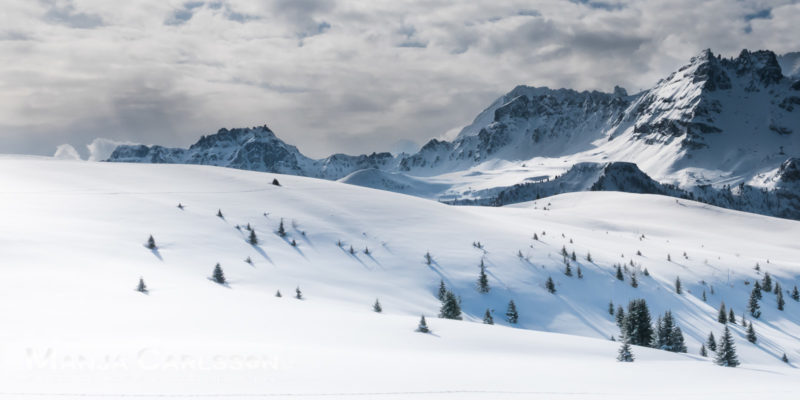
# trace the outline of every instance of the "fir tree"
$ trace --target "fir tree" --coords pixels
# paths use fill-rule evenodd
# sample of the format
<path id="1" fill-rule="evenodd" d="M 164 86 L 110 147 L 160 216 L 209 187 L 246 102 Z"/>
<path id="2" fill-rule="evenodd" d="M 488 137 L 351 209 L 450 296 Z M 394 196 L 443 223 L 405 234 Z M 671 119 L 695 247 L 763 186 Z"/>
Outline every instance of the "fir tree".
<path id="1" fill-rule="evenodd" d="M 644 276 L 650 276 L 650 274 L 647 268 L 645 268 L 643 272 Z"/>
<path id="2" fill-rule="evenodd" d="M 705 303 L 707 300 L 706 291 L 704 290 L 703 290 L 702 295 L 702 299 Z"/>
<path id="3" fill-rule="evenodd" d="M 280 237 L 284 237 L 286 236 L 286 232 L 284 226 L 283 219 L 281 219 L 279 225 L 277 232 Z M 352 250 L 352 245 L 351 248 Z"/>
<path id="4" fill-rule="evenodd" d="M 258 244 L 258 239 L 256 235 L 255 230 L 251 229 L 250 232 L 248 240 L 248 243 L 255 246 L 256 245 Z"/>
<path id="5" fill-rule="evenodd" d="M 701 344 L 700 352 L 699 354 L 703 357 L 707 357 L 708 355 L 705 344 Z"/>
<path id="6" fill-rule="evenodd" d="M 141 279 L 141 276 L 136 290 L 139 292 L 144 293 L 148 293 L 148 290 L 142 277 Z"/>
<path id="7" fill-rule="evenodd" d="M 564 273 L 565 275 L 570 277 L 572 276 L 572 272 L 570 264 L 567 260 L 565 263 L 565 268 Z"/>
<path id="8" fill-rule="evenodd" d="M 250 256 L 249 256 L 243 261 L 246 262 L 248 264 L 253 265 L 253 262 Z"/>
<path id="9" fill-rule="evenodd" d="M 353 255 L 355 254 L 355 251 L 352 245 L 351 244 L 349 251 L 350 254 Z"/>
<path id="10" fill-rule="evenodd" d="M 614 314 L 614 306 L 613 301 L 610 301 L 608 305 L 608 311 L 609 315 L 613 316 Z"/>
<path id="11" fill-rule="evenodd" d="M 644 299 L 635 299 L 629 302 L 627 312 L 624 317 L 622 328 L 623 336 L 630 340 L 631 344 L 643 346 L 650 346 L 653 341 L 653 330 L 652 323 L 648 307 Z"/>
<path id="12" fill-rule="evenodd" d="M 545 285 L 548 292 L 551 293 L 555 293 L 556 291 L 555 285 L 551 277 L 548 277 L 548 278 Z"/>
<path id="13" fill-rule="evenodd" d="M 568 253 L 564 245 L 563 247 L 562 245 L 561 254 L 564 258 L 568 257 Z"/>
<path id="14" fill-rule="evenodd" d="M 461 310 L 459 302 L 457 298 L 453 292 L 447 291 L 445 295 L 445 298 L 441 305 L 439 317 L 447 319 L 461 320 Z"/>
<path id="15" fill-rule="evenodd" d="M 624 338 L 622 344 L 618 352 L 617 360 L 621 362 L 634 362 L 634 357 L 631 351 L 631 347 L 629 341 Z"/>
<path id="16" fill-rule="evenodd" d="M 739 362 L 735 350 L 735 346 L 733 338 L 728 327 L 726 326 L 720 339 L 716 352 L 715 363 L 718 365 L 728 367 L 735 367 L 739 365 Z"/>
<path id="17" fill-rule="evenodd" d="M 781 290 L 780 286 L 776 281 L 775 285 L 777 293 L 776 302 L 777 300 L 777 306 L 778 310 L 783 311 L 784 309 L 785 303 L 783 295 L 783 291 Z"/>
<path id="18" fill-rule="evenodd" d="M 751 321 L 748 325 L 746 333 L 747 340 L 752 343 L 756 343 L 757 339 L 757 337 Z"/>
<path id="19" fill-rule="evenodd" d="M 638 286 L 638 280 L 635 273 L 631 275 L 631 281 L 630 283 L 633 288 L 637 288 Z"/>
<path id="20" fill-rule="evenodd" d="M 299 287 L 300 286 L 296 287 L 296 293 L 295 298 L 298 299 L 303 299 L 303 296 L 301 291 Z"/>
<path id="21" fill-rule="evenodd" d="M 514 324 L 518 323 L 518 318 L 519 318 L 516 306 L 513 300 L 510 300 L 507 309 L 505 316 L 506 314 L 506 319 L 509 323 Z"/>
<path id="22" fill-rule="evenodd" d="M 366 255 L 370 255 L 370 251 L 368 247 L 369 246 L 365 246 L 365 248 L 364 252 Z"/>
<path id="23" fill-rule="evenodd" d="M 682 287 L 681 282 L 679 277 L 677 277 L 675 283 L 675 290 L 678 295 L 682 294 Z"/>
<path id="24" fill-rule="evenodd" d="M 800 301 L 800 291 L 798 291 L 798 287 L 795 285 L 793 289 L 790 297 L 794 300 L 796 301 Z"/>
<path id="25" fill-rule="evenodd" d="M 420 321 L 416 330 L 418 332 L 424 333 L 428 333 L 431 331 L 430 330 L 427 325 L 424 315 L 422 315 Z"/>
<path id="26" fill-rule="evenodd" d="M 762 298 L 762 289 L 758 281 L 755 281 L 753 291 L 757 300 L 761 300 Z"/>
<path id="27" fill-rule="evenodd" d="M 153 250 L 157 248 L 155 241 L 152 235 L 150 235 L 147 241 L 146 247 L 149 249 Z"/>
<path id="28" fill-rule="evenodd" d="M 728 322 L 732 324 L 736 324 L 737 323 L 736 319 L 735 314 L 732 308 L 729 311 Z"/>
<path id="29" fill-rule="evenodd" d="M 722 302 L 720 308 L 718 312 L 718 322 L 724 324 L 728 322 L 727 314 L 724 302 Z"/>
<path id="30" fill-rule="evenodd" d="M 669 253 L 667 256 L 668 263 L 669 262 L 671 262 L 671 257 Z"/>
<path id="31" fill-rule="evenodd" d="M 278 178 L 274 178 L 272 182 L 273 185 L 276 186 L 281 186 L 281 185 L 277 179 Z"/>
<path id="32" fill-rule="evenodd" d="M 751 293 L 748 303 L 748 310 L 753 318 L 759 318 L 761 313 L 759 303 L 759 297 L 760 291 L 758 287 L 754 287 Z"/>
<path id="33" fill-rule="evenodd" d="M 716 352 L 717 348 L 717 345 L 716 340 L 713 334 L 713 332 L 710 332 L 708 339 L 707 337 L 706 345 L 711 352 Z"/>
<path id="34" fill-rule="evenodd" d="M 278 298 L 282 297 L 282 295 L 280 291 L 281 290 L 277 290 L 275 296 L 276 297 L 280 297 Z"/>
<path id="35" fill-rule="evenodd" d="M 425 261 L 427 265 L 431 265 L 433 261 L 431 254 L 428 252 L 427 251 L 424 257 L 425 257 Z"/>
<path id="36" fill-rule="evenodd" d="M 484 294 L 489 292 L 490 288 L 487 275 L 485 271 L 485 266 L 482 259 L 481 261 L 479 277 L 477 283 L 477 287 L 479 292 Z"/>
<path id="37" fill-rule="evenodd" d="M 592 257 L 590 253 L 591 252 L 587 252 L 587 254 L 586 258 L 587 262 L 593 262 Z"/>
<path id="38" fill-rule="evenodd" d="M 182 210 L 184 209 L 184 206 L 180 203 L 177 205 L 177 209 L 178 208 Z"/>
<path id="39" fill-rule="evenodd" d="M 212 278 L 216 283 L 221 284 L 226 284 L 226 279 L 224 275 L 223 271 L 219 263 L 217 263 L 213 271 Z"/>
<path id="40" fill-rule="evenodd" d="M 784 363 L 789 363 L 788 357 L 787 357 L 786 353 L 783 353 L 783 355 L 781 359 Z"/>
<path id="41" fill-rule="evenodd" d="M 571 259 L 572 261 L 576 261 L 576 254 L 573 250 L 571 254 Z"/>
<path id="42" fill-rule="evenodd" d="M 297 243 L 295 239 L 292 239 L 292 242 L 291 240 L 290 244 L 292 247 L 297 247 Z"/>
<path id="43" fill-rule="evenodd" d="M 671 333 L 671 337 L 672 347 L 671 351 L 675 352 L 686 353 L 687 349 L 680 327 L 676 325 L 673 329 Z"/>
<path id="44" fill-rule="evenodd" d="M 616 272 L 616 278 L 621 281 L 624 281 L 624 276 L 620 265 L 617 265 Z"/>
<path id="45" fill-rule="evenodd" d="M 583 279 L 583 274 L 580 265 L 578 265 L 576 270 L 577 274 L 577 276 L 579 279 Z"/>
<path id="46" fill-rule="evenodd" d="M 489 309 L 486 309 L 485 314 L 483 319 L 483 323 L 486 324 L 493 325 L 494 323 L 493 318 Z"/>
<path id="47" fill-rule="evenodd" d="M 221 209 L 218 209 L 218 211 L 216 215 L 218 217 L 224 219 L 224 216 L 222 212 L 221 213 Z"/>
<path id="48" fill-rule="evenodd" d="M 622 329 L 624 322 L 625 315 L 623 307 L 618 305 L 615 316 L 615 320 L 618 326 Z"/>
<path id="49" fill-rule="evenodd" d="M 535 233 L 534 232 L 533 239 L 534 241 L 538 241 L 539 239 L 537 234 Z"/>
<path id="50" fill-rule="evenodd" d="M 437 295 L 437 298 L 442 302 L 444 301 L 446 297 L 447 291 L 445 284 L 441 279 Z"/>
<path id="51" fill-rule="evenodd" d="M 768 293 L 772 291 L 772 281 L 769 272 L 765 272 L 765 274 L 762 283 L 762 290 Z"/>
<path id="52" fill-rule="evenodd" d="M 377 298 L 375 302 L 373 305 L 373 311 L 377 313 L 381 313 L 382 311 L 382 307 L 378 299 Z"/>

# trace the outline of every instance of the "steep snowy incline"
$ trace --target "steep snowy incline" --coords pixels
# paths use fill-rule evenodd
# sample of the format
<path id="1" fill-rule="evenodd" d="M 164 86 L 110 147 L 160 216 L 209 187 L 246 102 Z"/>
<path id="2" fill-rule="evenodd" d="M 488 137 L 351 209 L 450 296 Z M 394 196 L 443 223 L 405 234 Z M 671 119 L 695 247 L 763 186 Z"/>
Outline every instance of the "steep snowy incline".
<path id="1" fill-rule="evenodd" d="M 768 273 L 788 291 L 798 284 L 800 252 L 796 239 L 800 223 L 728 210 L 662 196 L 593 192 L 573 193 L 508 207 L 454 207 L 423 199 L 323 180 L 196 165 L 98 163 L 0 156 L 0 196 L 4 258 L 0 266 L 6 285 L 0 293 L 0 375 L 3 381 L 0 398 L 25 398 L 18 393 L 75 394 L 187 395 L 294 398 L 326 395 L 333 398 L 545 398 L 608 399 L 624 396 L 659 398 L 751 398 L 753 390 L 771 398 L 792 398 L 796 393 L 800 355 L 800 304 L 786 295 L 785 310 L 776 310 L 776 294 L 763 293 L 761 319 L 752 319 L 759 341 L 747 343 L 741 323 L 730 325 L 743 366 L 735 369 L 718 367 L 697 353 L 708 334 L 722 332 L 716 311 L 722 301 L 741 318 L 754 281 Z M 616 363 L 617 344 L 607 339 L 620 333 L 607 308 L 646 298 L 654 317 L 671 309 L 685 335 L 688 355 L 635 347 L 636 363 Z M 439 320 L 436 294 L 440 279 L 461 298 L 464 321 Z M 475 290 L 481 261 L 486 265 L 491 292 L 482 294 Z M 519 308 L 519 324 L 509 326 L 503 317 L 510 299 Z M 561 249 L 576 253 L 572 278 L 565 275 Z M 223 287 L 209 280 L 216 262 L 223 268 L 229 284 Z M 427 316 L 432 335 L 413 332 L 422 313 Z M 481 325 L 485 310 L 493 310 L 496 326 Z M 623 282 L 614 277 L 616 263 L 627 265 Z M 247 223 L 254 228 L 259 244 L 248 245 Z M 141 276 L 150 290 L 148 296 L 134 291 Z M 151 251 L 143 245 L 152 233 L 158 248 Z M 385 310 L 379 315 L 370 310 L 377 297 Z M 544 285 L 551 276 L 557 291 L 549 294 Z M 672 284 L 680 277 L 684 292 L 677 295 Z M 287 235 L 277 235 L 282 219 Z M 293 299 L 297 287 L 305 300 Z M 792 365 L 779 361 L 784 352 Z"/>

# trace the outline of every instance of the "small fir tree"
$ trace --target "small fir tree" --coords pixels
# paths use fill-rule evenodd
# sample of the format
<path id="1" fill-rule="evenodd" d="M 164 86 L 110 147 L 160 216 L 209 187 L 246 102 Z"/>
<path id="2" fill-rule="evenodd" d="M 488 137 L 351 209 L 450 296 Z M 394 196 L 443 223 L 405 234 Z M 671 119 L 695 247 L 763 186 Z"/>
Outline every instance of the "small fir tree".
<path id="1" fill-rule="evenodd" d="M 675 290 L 678 295 L 682 294 L 682 285 L 679 277 L 677 277 L 675 283 Z"/>
<path id="2" fill-rule="evenodd" d="M 576 254 L 573 250 L 571 254 L 571 259 L 572 261 L 576 261 L 577 260 L 576 255 Z"/>
<path id="3" fill-rule="evenodd" d="M 539 239 L 537 234 L 535 233 L 534 232 L 533 239 L 534 241 L 538 241 Z"/>
<path id="4" fill-rule="evenodd" d="M 787 357 L 786 353 L 783 353 L 783 355 L 781 359 L 784 363 L 789 363 L 788 357 Z"/>
<path id="5" fill-rule="evenodd" d="M 510 300 L 507 308 L 506 315 L 506 320 L 510 323 L 515 325 L 518 321 L 519 315 L 515 304 L 513 300 Z"/>
<path id="6" fill-rule="evenodd" d="M 282 297 L 282 295 L 280 291 L 281 290 L 277 290 L 275 296 L 276 297 L 280 297 L 278 298 Z"/>
<path id="7" fill-rule="evenodd" d="M 722 302 L 720 308 L 718 312 L 718 322 L 724 324 L 728 322 L 728 315 L 725 306 L 724 302 Z"/>
<path id="8" fill-rule="evenodd" d="M 439 317 L 447 319 L 461 320 L 461 310 L 459 302 L 457 298 L 453 292 L 447 291 L 444 301 L 442 301 Z"/>
<path id="9" fill-rule="evenodd" d="M 713 332 L 710 332 L 706 342 L 706 347 L 713 352 L 716 352 L 717 349 L 717 345 L 716 340 L 713 334 Z"/>
<path id="10" fill-rule="evenodd" d="M 424 315 L 422 315 L 420 321 L 416 330 L 417 332 L 426 333 L 430 333 L 430 330 L 427 325 Z"/>
<path id="11" fill-rule="evenodd" d="M 795 285 L 790 296 L 794 301 L 800 301 L 800 291 L 799 291 L 797 286 Z"/>
<path id="12" fill-rule="evenodd" d="M 703 290 L 702 295 L 702 299 L 705 303 L 707 300 L 706 291 L 704 290 Z"/>
<path id="13" fill-rule="evenodd" d="M 377 313 L 381 313 L 382 311 L 382 307 L 378 299 L 377 298 L 375 302 L 373 305 L 373 311 Z"/>
<path id="14" fill-rule="evenodd" d="M 621 281 L 624 281 L 624 277 L 621 266 L 619 265 L 617 265 L 616 272 L 616 278 Z"/>
<path id="15" fill-rule="evenodd" d="M 258 244 L 258 239 L 254 229 L 251 229 L 250 232 L 248 240 L 248 243 L 255 246 L 256 245 Z"/>
<path id="16" fill-rule="evenodd" d="M 757 281 L 755 281 L 753 290 L 755 293 L 756 298 L 759 300 L 761 300 L 763 296 L 762 293 L 762 289 L 759 282 Z"/>
<path id="17" fill-rule="evenodd" d="M 735 367 L 739 365 L 738 357 L 737 357 L 735 349 L 735 343 L 728 327 L 726 326 L 720 339 L 716 352 L 715 363 L 718 365 L 728 367 Z"/>
<path id="18" fill-rule="evenodd" d="M 631 276 L 631 281 L 630 283 L 633 288 L 637 288 L 638 286 L 638 280 L 635 273 L 634 272 Z"/>
<path id="19" fill-rule="evenodd" d="M 621 362 L 634 362 L 634 357 L 632 353 L 630 344 L 626 337 L 624 338 L 618 352 L 617 360 Z"/>
<path id="20" fill-rule="evenodd" d="M 153 250 L 157 248 L 157 246 L 154 239 L 152 235 L 150 235 L 147 241 L 146 247 L 149 249 Z"/>
<path id="21" fill-rule="evenodd" d="M 426 252 L 425 256 L 424 256 L 426 264 L 429 265 L 431 265 L 433 261 L 431 254 L 428 252 Z"/>
<path id="22" fill-rule="evenodd" d="M 222 212 L 221 213 L 221 209 L 218 209 L 218 211 L 216 215 L 218 217 L 224 219 L 224 216 Z"/>
<path id="23" fill-rule="evenodd" d="M 615 320 L 618 326 L 621 328 L 623 327 L 625 315 L 624 310 L 622 306 L 618 306 L 616 312 L 615 316 Z"/>
<path id="24" fill-rule="evenodd" d="M 276 186 L 281 186 L 281 185 L 277 179 L 278 178 L 274 178 L 272 182 L 273 185 Z"/>
<path id="25" fill-rule="evenodd" d="M 759 318 L 761 314 L 760 310 L 759 299 L 760 290 L 758 288 L 754 287 L 751 293 L 748 303 L 748 310 L 751 315 L 755 318 Z"/>
<path id="26" fill-rule="evenodd" d="M 608 305 L 608 311 L 609 315 L 613 316 L 614 314 L 614 306 L 613 301 L 610 301 Z"/>
<path id="27" fill-rule="evenodd" d="M 784 309 L 785 303 L 783 295 L 783 291 L 781 290 L 780 286 L 776 281 L 775 285 L 777 292 L 776 300 L 777 302 L 777 306 L 778 310 L 783 311 Z"/>
<path id="28" fill-rule="evenodd" d="M 277 232 L 280 237 L 285 237 L 286 235 L 285 227 L 284 226 L 283 219 L 281 219 L 279 225 Z M 352 245 L 351 248 L 352 250 Z"/>
<path id="29" fill-rule="evenodd" d="M 548 292 L 551 293 L 551 294 L 556 292 L 556 288 L 554 283 L 551 277 L 548 277 L 548 278 L 545 285 Z"/>
<path id="30" fill-rule="evenodd" d="M 351 244 L 349 251 L 350 254 L 353 255 L 355 254 L 355 251 L 352 245 Z"/>
<path id="31" fill-rule="evenodd" d="M 748 325 L 746 333 L 747 340 L 752 343 L 756 343 L 757 339 L 756 333 L 753 327 L 753 325 L 751 321 Z"/>
<path id="32" fill-rule="evenodd" d="M 295 298 L 298 299 L 303 299 L 303 296 L 301 291 L 299 287 L 300 286 L 296 287 L 296 293 Z"/>
<path id="33" fill-rule="evenodd" d="M 565 267 L 564 274 L 567 276 L 571 277 L 573 274 L 572 275 L 572 271 L 569 261 L 565 262 Z"/>
<path id="34" fill-rule="evenodd" d="M 772 280 L 770 275 L 769 272 L 765 272 L 762 283 L 762 290 L 768 293 L 772 291 L 773 287 L 772 286 Z"/>
<path id="35" fill-rule="evenodd" d="M 707 357 L 708 355 L 705 344 L 701 344 L 700 352 L 699 354 L 703 357 Z"/>
<path id="36" fill-rule="evenodd" d="M 217 263 L 213 271 L 212 278 L 216 283 L 221 284 L 226 284 L 226 279 L 224 275 L 223 271 L 219 263 Z"/>
<path id="37" fill-rule="evenodd" d="M 486 324 L 493 325 L 494 323 L 493 318 L 489 309 L 486 309 L 483 320 L 483 323 Z"/>
<path id="38" fill-rule="evenodd" d="M 484 294 L 489 292 L 490 288 L 487 275 L 485 271 L 485 266 L 482 259 L 481 261 L 479 277 L 477 283 L 477 288 L 479 292 Z"/>
<path id="39" fill-rule="evenodd" d="M 442 302 L 444 301 L 447 293 L 447 290 L 445 284 L 441 279 L 437 295 L 437 298 Z"/>
<path id="40" fill-rule="evenodd" d="M 148 290 L 142 277 L 141 279 L 141 276 L 137 287 L 137 291 L 143 293 L 148 293 Z"/>
<path id="41" fill-rule="evenodd" d="M 650 276 L 650 274 L 647 268 L 645 268 L 643 272 L 644 276 Z"/>
<path id="42" fill-rule="evenodd" d="M 297 243 L 295 239 L 292 239 L 292 242 L 291 240 L 290 244 L 292 247 L 297 247 Z"/>
<path id="43" fill-rule="evenodd" d="M 580 265 L 578 265 L 576 270 L 577 276 L 579 279 L 583 279 L 583 274 Z"/>
<path id="44" fill-rule="evenodd" d="M 732 324 L 736 324 L 737 323 L 735 314 L 732 308 L 729 310 L 728 321 L 728 322 Z"/>
<path id="45" fill-rule="evenodd" d="M 180 203 L 177 205 L 177 209 L 178 208 L 182 210 L 184 209 L 184 205 L 183 207 L 182 203 Z"/>
<path id="46" fill-rule="evenodd" d="M 587 252 L 587 254 L 586 258 L 587 262 L 593 262 L 592 257 L 590 253 L 591 252 Z"/>

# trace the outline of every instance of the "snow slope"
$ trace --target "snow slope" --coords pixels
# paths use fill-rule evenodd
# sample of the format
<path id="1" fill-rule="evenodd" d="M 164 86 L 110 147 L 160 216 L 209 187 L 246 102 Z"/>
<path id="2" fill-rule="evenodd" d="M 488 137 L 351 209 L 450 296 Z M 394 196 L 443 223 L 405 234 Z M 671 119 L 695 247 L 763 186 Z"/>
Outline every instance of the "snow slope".
<path id="1" fill-rule="evenodd" d="M 644 398 L 795 398 L 798 387 L 800 352 L 800 305 L 787 297 L 786 311 L 777 311 L 774 294 L 764 294 L 762 318 L 753 322 L 760 341 L 748 344 L 739 325 L 731 325 L 742 365 L 734 369 L 718 367 L 696 353 L 710 331 L 718 336 L 723 327 L 715 320 L 720 301 L 742 315 L 752 281 L 760 277 L 752 267 L 757 263 L 789 290 L 800 278 L 799 222 L 732 211 L 668 197 L 607 192 L 572 193 L 503 208 L 455 207 L 419 198 L 323 180 L 196 165 L 103 163 L 0 156 L 0 190 L 4 287 L 0 292 L 0 398 L 166 397 L 243 398 L 404 398 L 469 399 L 570 398 L 579 399 Z M 607 339 L 619 332 L 607 309 L 609 301 L 623 306 L 632 298 L 646 298 L 653 316 L 672 310 L 687 340 L 688 355 L 634 347 L 634 364 L 615 362 L 618 344 Z M 441 279 L 462 298 L 464 321 L 439 320 L 436 290 Z M 613 263 L 630 263 L 649 271 L 636 289 L 614 278 Z M 560 250 L 576 251 L 584 279 L 564 276 Z M 486 263 L 492 291 L 481 295 L 474 289 L 481 259 Z M 512 328 L 502 319 L 506 304 L 512 298 L 519 305 L 520 323 Z M 226 288 L 207 279 L 219 261 L 230 283 Z M 256 247 L 245 242 L 246 231 L 235 228 L 250 222 L 261 241 Z M 426 315 L 433 334 L 414 333 L 420 314 Z M 495 326 L 480 324 L 485 309 L 494 309 Z M 147 296 L 133 290 L 141 276 L 151 290 Z M 543 286 L 548 276 L 556 280 L 557 292 L 550 295 Z M 686 291 L 678 296 L 671 285 L 679 275 Z M 143 247 L 151 233 L 159 246 L 155 252 Z M 289 235 L 284 239 L 275 233 L 282 218 Z M 380 298 L 384 314 L 370 311 L 375 298 Z M 435 260 L 429 267 L 422 256 L 429 250 Z M 299 285 L 306 299 L 291 298 Z M 792 362 L 788 366 L 778 359 L 785 352 Z M 707 304 L 699 298 L 707 290 Z"/>

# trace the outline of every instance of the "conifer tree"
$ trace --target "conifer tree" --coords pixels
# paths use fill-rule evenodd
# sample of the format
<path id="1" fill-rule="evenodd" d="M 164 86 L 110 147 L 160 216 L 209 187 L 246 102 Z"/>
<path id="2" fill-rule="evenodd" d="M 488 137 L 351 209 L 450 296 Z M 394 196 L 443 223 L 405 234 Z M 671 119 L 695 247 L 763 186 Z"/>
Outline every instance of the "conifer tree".
<path id="1" fill-rule="evenodd" d="M 754 286 L 753 292 L 754 292 L 757 299 L 760 300 L 762 299 L 762 289 L 759 282 L 757 281 L 755 281 Z"/>
<path id="2" fill-rule="evenodd" d="M 708 355 L 705 345 L 706 344 L 701 344 L 700 352 L 699 354 L 703 357 L 707 357 Z"/>
<path id="3" fill-rule="evenodd" d="M 617 265 L 616 272 L 616 278 L 621 281 L 624 281 L 624 278 L 621 267 L 620 265 Z"/>
<path id="4" fill-rule="evenodd" d="M 297 243 L 295 239 L 292 239 L 292 242 L 291 240 L 290 244 L 292 247 L 297 247 Z"/>
<path id="5" fill-rule="evenodd" d="M 221 213 L 221 209 L 218 209 L 218 211 L 216 215 L 218 217 L 224 219 L 224 216 L 222 212 Z"/>
<path id="6" fill-rule="evenodd" d="M 675 290 L 678 295 L 682 294 L 682 287 L 681 282 L 679 277 L 677 277 L 675 283 Z"/>
<path id="7" fill-rule="evenodd" d="M 737 323 L 736 319 L 735 314 L 732 308 L 729 311 L 728 322 L 732 324 L 736 324 Z"/>
<path id="8" fill-rule="evenodd" d="M 427 251 L 424 257 L 425 257 L 425 261 L 427 265 L 431 265 L 433 261 L 431 254 L 428 252 Z"/>
<path id="9" fill-rule="evenodd" d="M 424 315 L 422 315 L 416 331 L 419 332 L 424 333 L 428 333 L 431 331 L 430 330 L 427 325 Z"/>
<path id="10" fill-rule="evenodd" d="M 447 291 L 445 295 L 445 298 L 441 305 L 439 317 L 447 319 L 461 320 L 461 310 L 459 302 L 457 298 L 453 292 Z"/>
<path id="11" fill-rule="evenodd" d="M 650 346 L 653 341 L 653 330 L 652 323 L 648 307 L 644 299 L 635 299 L 629 302 L 627 312 L 624 317 L 622 330 L 623 336 L 630 340 L 631 344 L 643 346 Z"/>
<path id="12" fill-rule="evenodd" d="M 277 232 L 280 237 L 285 237 L 286 235 L 285 227 L 284 226 L 283 219 L 281 219 L 279 225 L 278 231 Z M 351 248 L 352 250 L 352 245 Z"/>
<path id="13" fill-rule="evenodd" d="M 671 336 L 672 348 L 670 351 L 683 353 L 687 353 L 687 348 L 685 344 L 685 341 L 681 331 L 680 327 L 676 325 L 671 332 Z"/>
<path id="14" fill-rule="evenodd" d="M 635 273 L 634 272 L 631 276 L 631 281 L 630 283 L 633 288 L 637 288 L 638 286 L 638 280 Z"/>
<path id="15" fill-rule="evenodd" d="M 576 261 L 576 254 L 573 250 L 571 254 L 571 259 L 572 261 Z"/>
<path id="16" fill-rule="evenodd" d="M 735 367 L 739 365 L 738 358 L 735 351 L 735 346 L 733 338 L 728 327 L 726 325 L 717 347 L 715 361 L 717 365 L 728 367 Z"/>
<path id="17" fill-rule="evenodd" d="M 303 296 L 301 291 L 299 287 L 300 286 L 296 287 L 296 293 L 295 298 L 298 299 L 303 299 Z"/>
<path id="18" fill-rule="evenodd" d="M 150 235 L 147 241 L 146 247 L 149 249 L 153 250 L 157 248 L 155 241 L 152 235 Z"/>
<path id="19" fill-rule="evenodd" d="M 783 292 L 780 287 L 779 283 L 775 282 L 775 286 L 777 293 L 776 299 L 777 303 L 777 306 L 778 310 L 783 311 L 784 309 L 785 303 L 783 295 Z"/>
<path id="20" fill-rule="evenodd" d="M 795 285 L 793 289 L 790 297 L 794 300 L 796 301 L 800 301 L 800 291 L 799 291 L 797 286 Z"/>
<path id="21" fill-rule="evenodd" d="M 555 293 L 556 291 L 556 289 L 553 281 L 551 277 L 548 277 L 548 278 L 545 285 L 548 292 L 551 293 Z"/>
<path id="22" fill-rule="evenodd" d="M 280 291 L 281 290 L 277 290 L 275 296 L 276 297 L 280 297 L 278 298 L 282 297 L 282 295 Z"/>
<path id="23" fill-rule="evenodd" d="M 514 324 L 518 323 L 518 318 L 519 318 L 516 306 L 513 300 L 510 300 L 507 308 L 506 315 L 506 319 L 509 323 Z"/>
<path id="24" fill-rule="evenodd" d="M 618 326 L 622 329 L 623 327 L 625 316 L 624 310 L 622 306 L 618 306 L 616 312 L 615 316 L 615 320 Z"/>
<path id="25" fill-rule="evenodd" d="M 580 265 L 578 265 L 577 268 L 577 276 L 579 279 L 583 279 L 583 274 Z"/>
<path id="26" fill-rule="evenodd" d="M 748 310 L 753 318 L 759 318 L 761 313 L 759 303 L 759 297 L 760 291 L 758 287 L 754 287 L 751 293 L 748 303 Z"/>
<path id="27" fill-rule="evenodd" d="M 768 293 L 772 291 L 772 281 L 769 272 L 765 272 L 765 274 L 762 283 L 762 290 Z"/>
<path id="28" fill-rule="evenodd" d="M 786 353 L 783 353 L 783 355 L 781 359 L 784 363 L 788 363 L 789 361 L 787 356 Z"/>
<path id="29" fill-rule="evenodd" d="M 671 262 L 671 257 L 669 253 L 667 256 L 668 263 L 669 262 Z"/>
<path id="30" fill-rule="evenodd" d="M 352 245 L 351 244 L 349 251 L 350 254 L 353 255 L 355 254 L 355 251 Z"/>
<path id="31" fill-rule="evenodd" d="M 182 203 L 180 203 L 177 205 L 177 209 L 178 208 L 182 210 L 184 209 L 184 205 L 183 207 Z"/>
<path id="32" fill-rule="evenodd" d="M 444 301 L 447 293 L 447 290 L 445 284 L 441 279 L 437 295 L 437 298 L 442 302 Z"/>
<path id="33" fill-rule="evenodd" d="M 226 284 L 226 279 L 219 263 L 217 263 L 213 271 L 212 278 L 216 283 L 221 284 Z"/>
<path id="34" fill-rule="evenodd" d="M 702 299 L 705 303 L 707 300 L 706 291 L 704 290 L 703 290 L 702 295 Z"/>
<path id="35" fill-rule="evenodd" d="M 634 357 L 632 353 L 630 343 L 627 338 L 623 338 L 622 344 L 618 352 L 617 360 L 621 362 L 634 362 Z"/>
<path id="36" fill-rule="evenodd" d="M 483 260 L 481 260 L 479 277 L 477 283 L 477 287 L 479 292 L 484 294 L 489 292 L 490 288 L 487 275 L 485 271 L 485 266 Z"/>
<path id="37" fill-rule="evenodd" d="M 369 246 L 365 246 L 365 248 L 364 252 L 366 255 L 370 255 L 370 251 L 368 247 Z"/>
<path id="38" fill-rule="evenodd" d="M 562 246 L 561 254 L 564 258 L 568 257 L 568 253 L 565 247 L 566 246 Z"/>
<path id="39" fill-rule="evenodd" d="M 722 302 L 720 308 L 718 312 L 718 322 L 723 324 L 727 323 L 727 314 L 724 302 Z"/>
<path id="40" fill-rule="evenodd" d="M 243 261 L 246 262 L 248 264 L 253 264 L 253 262 L 250 256 L 249 256 Z"/>
<path id="41" fill-rule="evenodd" d="M 273 185 L 277 186 L 281 186 L 281 185 L 277 179 L 278 178 L 274 178 L 272 182 Z"/>
<path id="42" fill-rule="evenodd" d="M 143 280 L 144 279 L 140 277 L 140 279 L 137 287 L 137 291 L 143 293 L 148 293 L 148 290 Z"/>
<path id="43" fill-rule="evenodd" d="M 254 229 L 251 229 L 250 232 L 248 240 L 248 243 L 255 246 L 256 245 L 258 244 L 258 239 L 257 237 Z"/>
<path id="44" fill-rule="evenodd" d="M 650 276 L 650 274 L 647 268 L 645 268 L 643 272 L 644 276 Z"/>
<path id="45" fill-rule="evenodd" d="M 591 252 L 587 252 L 586 260 L 591 263 L 592 261 L 593 263 L 592 257 L 590 253 Z"/>
<path id="46" fill-rule="evenodd" d="M 493 318 L 489 309 L 486 309 L 485 314 L 483 319 L 483 323 L 486 324 L 493 325 L 494 323 Z"/>
<path id="47" fill-rule="evenodd" d="M 716 352 L 717 348 L 717 345 L 716 340 L 713 334 L 713 332 L 710 332 L 708 339 L 707 337 L 706 345 L 711 352 Z"/>
<path id="48" fill-rule="evenodd" d="M 564 273 L 565 275 L 570 277 L 572 276 L 572 272 L 570 264 L 568 261 L 565 261 L 565 268 Z"/>
<path id="49" fill-rule="evenodd" d="M 609 315 L 613 316 L 614 314 L 614 306 L 613 301 L 610 301 L 608 307 L 608 311 Z"/>
<path id="50" fill-rule="evenodd" d="M 539 239 L 537 233 L 534 233 L 533 238 L 534 241 L 538 241 Z"/>
<path id="51" fill-rule="evenodd" d="M 377 313 L 381 313 L 382 311 L 382 307 L 378 299 L 377 298 L 375 302 L 373 305 L 373 311 Z"/>
<path id="52" fill-rule="evenodd" d="M 756 343 L 757 339 L 756 333 L 753 327 L 753 325 L 751 321 L 748 325 L 746 333 L 747 340 L 752 343 Z"/>

